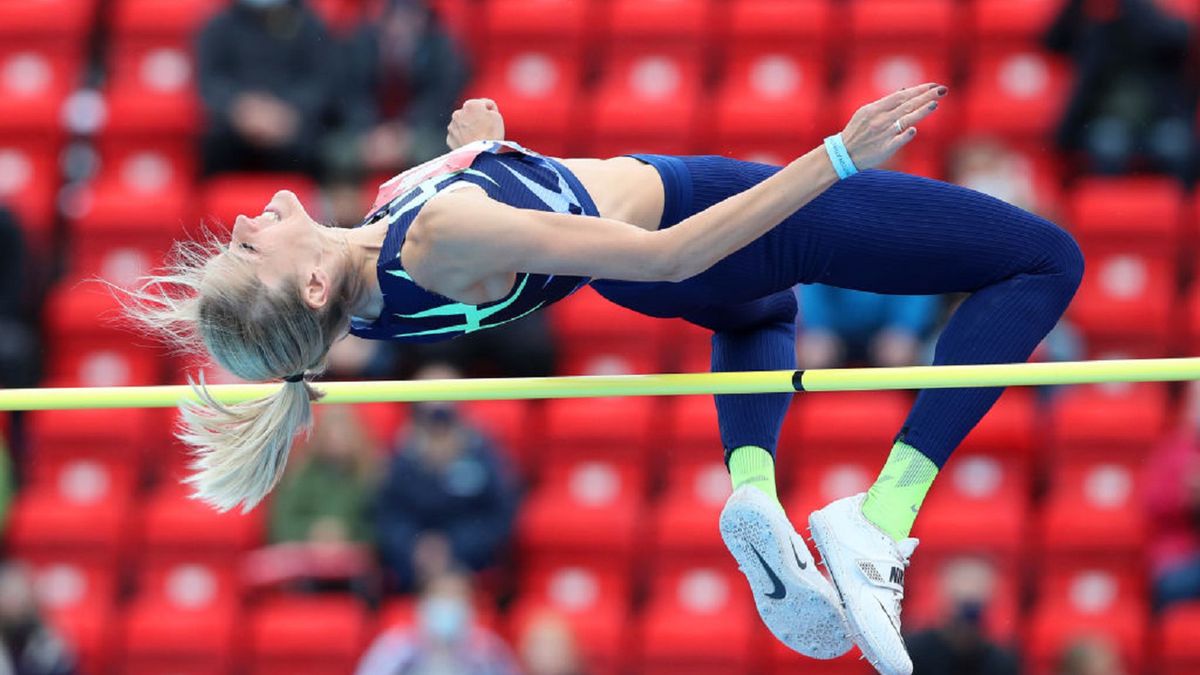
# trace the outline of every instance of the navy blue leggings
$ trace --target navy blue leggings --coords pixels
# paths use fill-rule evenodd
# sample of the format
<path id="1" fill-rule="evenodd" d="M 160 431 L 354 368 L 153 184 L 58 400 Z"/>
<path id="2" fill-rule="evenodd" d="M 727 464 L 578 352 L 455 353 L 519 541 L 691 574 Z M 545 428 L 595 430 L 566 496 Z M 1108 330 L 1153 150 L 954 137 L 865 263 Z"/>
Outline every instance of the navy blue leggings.
<path id="1" fill-rule="evenodd" d="M 713 330 L 713 371 L 795 369 L 795 301 L 790 289 L 797 283 L 816 283 L 886 294 L 938 294 L 964 291 L 971 294 L 954 313 L 937 342 L 934 365 L 1024 362 L 1065 311 L 1082 278 L 1084 260 L 1073 238 L 1056 225 L 1001 201 L 961 187 L 899 173 L 871 170 L 841 181 L 760 238 L 699 275 L 679 283 L 595 281 L 593 287 L 612 302 L 655 317 L 680 317 Z M 657 168 L 663 179 L 666 198 L 662 227 L 668 227 L 767 178 L 779 168 L 720 157 L 636 156 Z M 1001 388 L 922 390 L 897 437 L 921 451 L 940 467 L 998 398 Z M 754 444 L 774 452 L 791 394 L 716 396 L 722 440 L 726 450 Z"/>

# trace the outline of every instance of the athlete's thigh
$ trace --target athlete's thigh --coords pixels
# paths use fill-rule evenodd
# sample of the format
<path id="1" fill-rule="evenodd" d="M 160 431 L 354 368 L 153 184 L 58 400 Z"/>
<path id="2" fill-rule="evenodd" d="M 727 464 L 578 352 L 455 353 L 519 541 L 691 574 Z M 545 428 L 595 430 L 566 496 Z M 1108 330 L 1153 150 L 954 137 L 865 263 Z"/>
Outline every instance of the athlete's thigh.
<path id="1" fill-rule="evenodd" d="M 880 293 L 931 294 L 973 291 L 1027 269 L 1037 258 L 1036 244 L 1059 228 L 1040 218 L 1001 201 L 972 190 L 906 174 L 883 171 L 867 171 L 839 183 L 797 212 L 770 235 L 788 244 L 789 265 L 795 265 L 804 283 L 819 283 Z"/>

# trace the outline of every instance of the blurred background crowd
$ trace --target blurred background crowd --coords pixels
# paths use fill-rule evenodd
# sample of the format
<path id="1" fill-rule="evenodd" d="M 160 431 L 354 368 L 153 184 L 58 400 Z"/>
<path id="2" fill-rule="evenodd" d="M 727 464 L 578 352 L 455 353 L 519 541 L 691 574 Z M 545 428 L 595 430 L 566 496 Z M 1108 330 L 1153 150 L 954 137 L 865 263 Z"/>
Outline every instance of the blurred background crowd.
<path id="1" fill-rule="evenodd" d="M 96 277 L 125 286 L 159 263 L 171 241 L 258 211 L 277 188 L 294 189 L 319 221 L 346 228 L 361 222 L 382 179 L 445 152 L 445 124 L 464 97 L 496 99 L 513 140 L 551 156 L 608 156 L 627 152 L 716 153 L 779 164 L 815 146 L 861 105 L 905 84 L 948 82 L 954 97 L 893 168 L 966 185 L 1046 216 L 1074 232 L 1088 256 L 1088 275 L 1072 309 L 1034 355 L 1039 360 L 1190 355 L 1200 343 L 1200 288 L 1193 281 L 1200 244 L 1197 114 L 1199 1 L 1175 0 L 25 0 L 0 4 L 0 387 L 179 383 L 198 368 L 214 383 L 231 376 L 124 331 Z M 187 459 L 169 435 L 173 410 L 69 411 L 0 416 L 0 488 L 6 557 L 0 563 L 0 673 L 235 673 L 492 674 L 865 672 L 856 655 L 818 666 L 785 651 L 757 623 L 745 588 L 715 529 L 728 490 L 711 402 L 707 398 L 323 407 L 270 501 L 251 514 L 217 514 L 190 500 L 178 483 Z M 917 673 L 1109 675 L 1200 673 L 1200 387 L 1127 385 L 1008 392 L 947 468 L 916 528 L 925 539 L 912 571 L 904 622 Z M 708 336 L 695 327 L 632 315 L 584 291 L 548 312 L 448 343 L 412 347 L 345 339 L 330 354 L 329 380 L 707 371 Z M 798 523 L 813 508 L 866 487 L 904 415 L 908 393 L 873 392 L 797 398 L 780 453 L 784 503 Z M 801 368 L 927 364 L 940 326 L 961 298 L 881 296 L 814 285 L 801 287 L 796 353 Z"/>

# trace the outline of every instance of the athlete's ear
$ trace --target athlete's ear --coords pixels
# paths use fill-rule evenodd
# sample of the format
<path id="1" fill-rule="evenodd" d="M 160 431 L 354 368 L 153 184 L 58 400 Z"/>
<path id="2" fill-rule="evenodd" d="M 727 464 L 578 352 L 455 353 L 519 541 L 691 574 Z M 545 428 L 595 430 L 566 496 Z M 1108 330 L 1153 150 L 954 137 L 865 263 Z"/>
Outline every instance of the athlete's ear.
<path id="1" fill-rule="evenodd" d="M 321 267 L 315 267 L 309 274 L 302 290 L 302 295 L 306 304 L 314 310 L 320 310 L 329 302 L 330 298 L 331 281 L 326 271 Z"/>

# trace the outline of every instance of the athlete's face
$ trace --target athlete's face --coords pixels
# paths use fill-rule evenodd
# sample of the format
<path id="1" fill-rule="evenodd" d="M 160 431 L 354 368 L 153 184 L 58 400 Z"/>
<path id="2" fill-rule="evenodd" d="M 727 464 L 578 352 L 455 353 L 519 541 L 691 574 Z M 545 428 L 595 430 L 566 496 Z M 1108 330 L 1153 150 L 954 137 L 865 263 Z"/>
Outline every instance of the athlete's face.
<path id="1" fill-rule="evenodd" d="M 304 287 L 313 283 L 315 274 L 323 279 L 325 272 L 321 267 L 324 239 L 321 235 L 322 226 L 310 217 L 294 193 L 284 190 L 277 192 L 259 215 L 251 217 L 239 214 L 235 220 L 228 253 L 250 263 L 259 279 L 268 287 L 275 288 L 284 283 L 294 281 Z M 306 287 L 305 298 L 310 297 Z"/>

